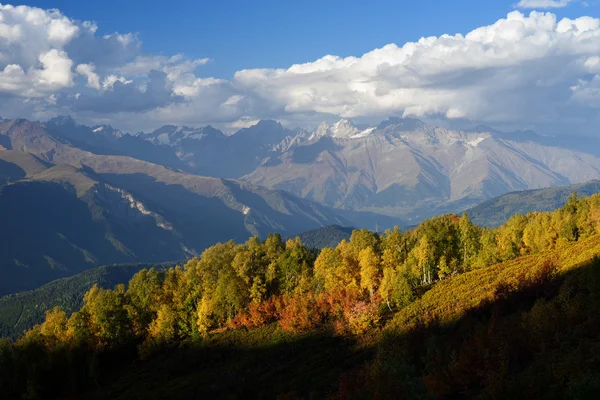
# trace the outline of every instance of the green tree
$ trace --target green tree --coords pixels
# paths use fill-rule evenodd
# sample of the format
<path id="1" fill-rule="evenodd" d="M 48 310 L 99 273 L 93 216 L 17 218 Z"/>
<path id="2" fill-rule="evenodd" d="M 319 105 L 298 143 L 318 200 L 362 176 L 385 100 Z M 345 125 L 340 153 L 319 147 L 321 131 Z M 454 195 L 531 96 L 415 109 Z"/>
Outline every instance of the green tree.
<path id="1" fill-rule="evenodd" d="M 95 343 L 95 346 L 100 349 L 126 343 L 133 335 L 131 323 L 126 306 L 128 304 L 124 285 L 120 284 L 113 290 L 108 290 L 102 289 L 95 285 L 87 292 L 84 298 L 84 304 L 82 312 L 86 314 L 86 320 L 89 331 Z"/>

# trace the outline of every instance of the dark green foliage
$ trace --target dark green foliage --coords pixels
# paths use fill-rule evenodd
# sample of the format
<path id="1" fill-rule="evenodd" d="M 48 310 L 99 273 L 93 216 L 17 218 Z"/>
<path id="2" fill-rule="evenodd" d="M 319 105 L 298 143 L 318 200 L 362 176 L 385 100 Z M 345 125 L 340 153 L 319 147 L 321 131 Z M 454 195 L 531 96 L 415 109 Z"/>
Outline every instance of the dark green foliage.
<path id="1" fill-rule="evenodd" d="M 45 318 L 45 312 L 57 306 L 61 307 L 68 315 L 80 309 L 83 304 L 83 298 L 86 292 L 95 284 L 102 288 L 111 288 L 118 284 L 126 283 L 140 270 L 153 267 L 160 269 L 165 269 L 173 266 L 177 263 L 170 262 L 161 264 L 121 264 L 99 267 L 88 270 L 71 277 L 58 279 L 33 290 L 4 296 L 0 300 L 0 337 L 10 337 L 15 338 L 22 335 L 25 330 L 31 329 L 34 325 L 42 323 Z"/>
<path id="2" fill-rule="evenodd" d="M 334 247 L 343 240 L 349 240 L 353 230 L 351 227 L 344 227 L 337 225 L 330 225 L 302 233 L 296 236 L 300 237 L 302 243 L 307 247 L 313 249 L 320 249 L 328 247 Z"/>
<path id="3" fill-rule="evenodd" d="M 516 214 L 520 214 L 524 215 L 531 212 L 537 212 L 552 211 L 560 208 L 566 204 L 569 196 L 575 191 L 581 196 L 590 196 L 593 194 L 600 193 L 600 181 L 594 180 L 589 182 L 562 187 L 558 187 L 509 193 L 487 201 L 467 211 L 473 223 L 480 226 L 487 227 L 495 227 L 499 226 L 505 222 L 512 216 Z"/>

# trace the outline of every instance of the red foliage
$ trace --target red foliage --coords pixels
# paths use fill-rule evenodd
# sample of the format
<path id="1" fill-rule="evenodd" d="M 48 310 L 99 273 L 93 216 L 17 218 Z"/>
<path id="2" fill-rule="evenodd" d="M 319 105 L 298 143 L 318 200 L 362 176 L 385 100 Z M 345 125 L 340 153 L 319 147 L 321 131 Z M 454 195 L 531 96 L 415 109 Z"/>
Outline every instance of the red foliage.
<path id="1" fill-rule="evenodd" d="M 281 310 L 284 306 L 283 299 L 279 296 L 275 296 L 259 303 L 254 302 L 250 304 L 246 310 L 241 310 L 230 323 L 231 327 L 235 329 L 242 327 L 249 328 L 260 327 L 275 321 L 280 317 Z"/>
<path id="2" fill-rule="evenodd" d="M 305 332 L 316 328 L 322 324 L 326 318 L 326 310 L 322 307 L 323 303 L 317 301 L 312 291 L 305 294 L 289 297 L 285 299 L 285 305 L 281 311 L 281 318 L 279 322 L 282 328 L 288 331 L 297 332 Z"/>

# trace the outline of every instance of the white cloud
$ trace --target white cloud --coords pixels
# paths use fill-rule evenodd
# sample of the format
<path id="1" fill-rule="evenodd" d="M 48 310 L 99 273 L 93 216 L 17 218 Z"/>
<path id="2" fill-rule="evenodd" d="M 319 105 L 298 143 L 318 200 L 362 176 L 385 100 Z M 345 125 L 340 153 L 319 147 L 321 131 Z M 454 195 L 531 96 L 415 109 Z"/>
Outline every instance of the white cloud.
<path id="1" fill-rule="evenodd" d="M 586 61 L 600 52 L 600 20 L 587 17 L 557 21 L 554 14 L 533 12 L 528 17 L 516 11 L 492 25 L 479 28 L 464 35 L 459 34 L 422 38 L 417 42 L 405 44 L 401 47 L 391 44 L 357 57 L 342 58 L 330 55 L 316 61 L 292 66 L 286 69 L 263 69 L 243 70 L 236 73 L 234 79 L 235 86 L 252 95 L 265 105 L 279 104 L 284 113 L 319 113 L 350 117 L 397 114 L 409 116 L 443 115 L 447 117 L 499 122 L 532 121 L 549 115 L 539 115 L 538 105 L 544 105 L 548 114 L 556 112 L 551 108 L 567 104 L 571 93 L 569 87 L 590 72 L 583 67 Z M 552 82 L 551 86 L 537 84 L 543 81 Z"/>
<path id="2" fill-rule="evenodd" d="M 34 83 L 47 90 L 47 91 L 60 89 L 73 86 L 72 77 L 73 79 L 72 70 L 73 61 L 68 56 L 66 52 L 53 49 L 41 54 L 39 58 L 42 68 L 38 70 L 34 70 Z"/>
<path id="3" fill-rule="evenodd" d="M 96 25 L 90 22 L 77 22 L 67 17 L 57 10 L 44 10 L 32 7 L 4 5 L 0 4 L 0 92 L 28 98 L 37 98 L 51 95 L 74 86 L 73 77 L 73 66 L 77 65 L 76 72 L 87 77 L 87 87 L 98 88 L 100 79 L 95 69 L 93 61 L 87 57 L 80 57 L 86 53 L 101 53 L 105 60 L 116 59 L 115 54 L 132 52 L 123 48 L 134 46 L 135 38 L 130 34 L 123 35 L 119 34 L 109 35 L 104 38 L 95 37 Z M 84 62 L 74 62 L 78 59 L 85 59 Z M 85 48 L 86 52 L 79 52 L 80 48 Z"/>
<path id="4" fill-rule="evenodd" d="M 226 124 L 226 127 L 234 131 L 241 129 L 250 127 L 257 124 L 259 121 L 259 119 L 246 116 L 244 116 L 239 119 L 230 123 Z"/>
<path id="5" fill-rule="evenodd" d="M 584 127 L 596 115 L 600 104 L 600 19 L 589 17 L 558 20 L 553 13 L 530 12 L 529 16 L 515 10 L 493 24 L 462 34 L 425 37 L 415 42 L 387 45 L 358 56 L 343 58 L 330 54 L 313 61 L 278 69 L 249 69 L 236 72 L 230 80 L 202 75 L 202 66 L 211 61 L 207 58 L 192 59 L 182 54 L 170 56 L 143 53 L 138 36 L 129 32 L 98 36 L 95 22 L 74 21 L 56 10 L 42 10 L 34 7 L 0 5 L 0 99 L 3 103 L 3 116 L 37 117 L 54 113 L 78 113 L 78 118 L 122 122 L 131 130 L 145 129 L 150 124 L 168 123 L 198 125 L 210 123 L 233 128 L 261 118 L 273 118 L 292 122 L 297 125 L 336 117 L 377 118 L 395 115 L 468 120 L 484 123 L 532 126 L 556 126 L 577 116 Z M 567 1 L 520 1 L 519 6 L 549 7 L 561 5 Z"/>
<path id="6" fill-rule="evenodd" d="M 95 66 L 92 64 L 79 64 L 76 69 L 76 72 L 86 77 L 87 79 L 87 87 L 96 89 L 100 89 L 100 80 L 99 76 L 95 72 Z"/>
<path id="7" fill-rule="evenodd" d="M 105 77 L 102 84 L 102 88 L 106 90 L 112 88 L 116 82 L 118 82 L 124 85 L 132 84 L 133 80 L 128 80 L 124 77 L 122 76 L 110 75 Z"/>
<path id="8" fill-rule="evenodd" d="M 516 3 L 515 8 L 541 9 L 558 8 L 562 8 L 567 6 L 571 3 L 575 2 L 577 0 L 521 0 L 517 5 Z"/>

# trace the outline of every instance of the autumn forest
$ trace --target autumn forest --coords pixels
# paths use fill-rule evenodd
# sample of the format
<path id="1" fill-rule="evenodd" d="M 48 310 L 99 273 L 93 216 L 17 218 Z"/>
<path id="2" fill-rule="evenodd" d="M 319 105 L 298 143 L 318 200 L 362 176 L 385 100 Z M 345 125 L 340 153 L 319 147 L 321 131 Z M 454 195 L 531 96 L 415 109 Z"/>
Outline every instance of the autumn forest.
<path id="1" fill-rule="evenodd" d="M 298 238 L 285 240 L 273 233 L 263 241 L 255 237 L 242 244 L 228 242 L 214 245 L 184 265 L 164 270 L 144 269 L 127 283 L 108 290 L 95 286 L 85 295 L 83 308 L 69 316 L 59 308 L 47 311 L 45 322 L 24 333 L 17 341 L 0 340 L 0 387 L 5 388 L 4 398 L 79 398 L 76 393 L 88 393 L 87 398 L 151 398 L 171 395 L 174 399 L 230 396 L 231 378 L 241 384 L 233 398 L 259 397 L 298 398 L 507 398 L 588 398 L 600 390 L 599 362 L 600 342 L 596 333 L 600 326 L 600 195 L 579 199 L 576 194 L 558 211 L 514 216 L 499 228 L 479 228 L 465 214 L 434 217 L 409 230 L 393 229 L 381 233 L 358 229 L 334 248 L 309 249 Z M 271 368 L 257 373 L 263 361 Z M 165 392 L 152 392 L 153 384 Z M 287 361 L 304 367 L 291 368 Z"/>

